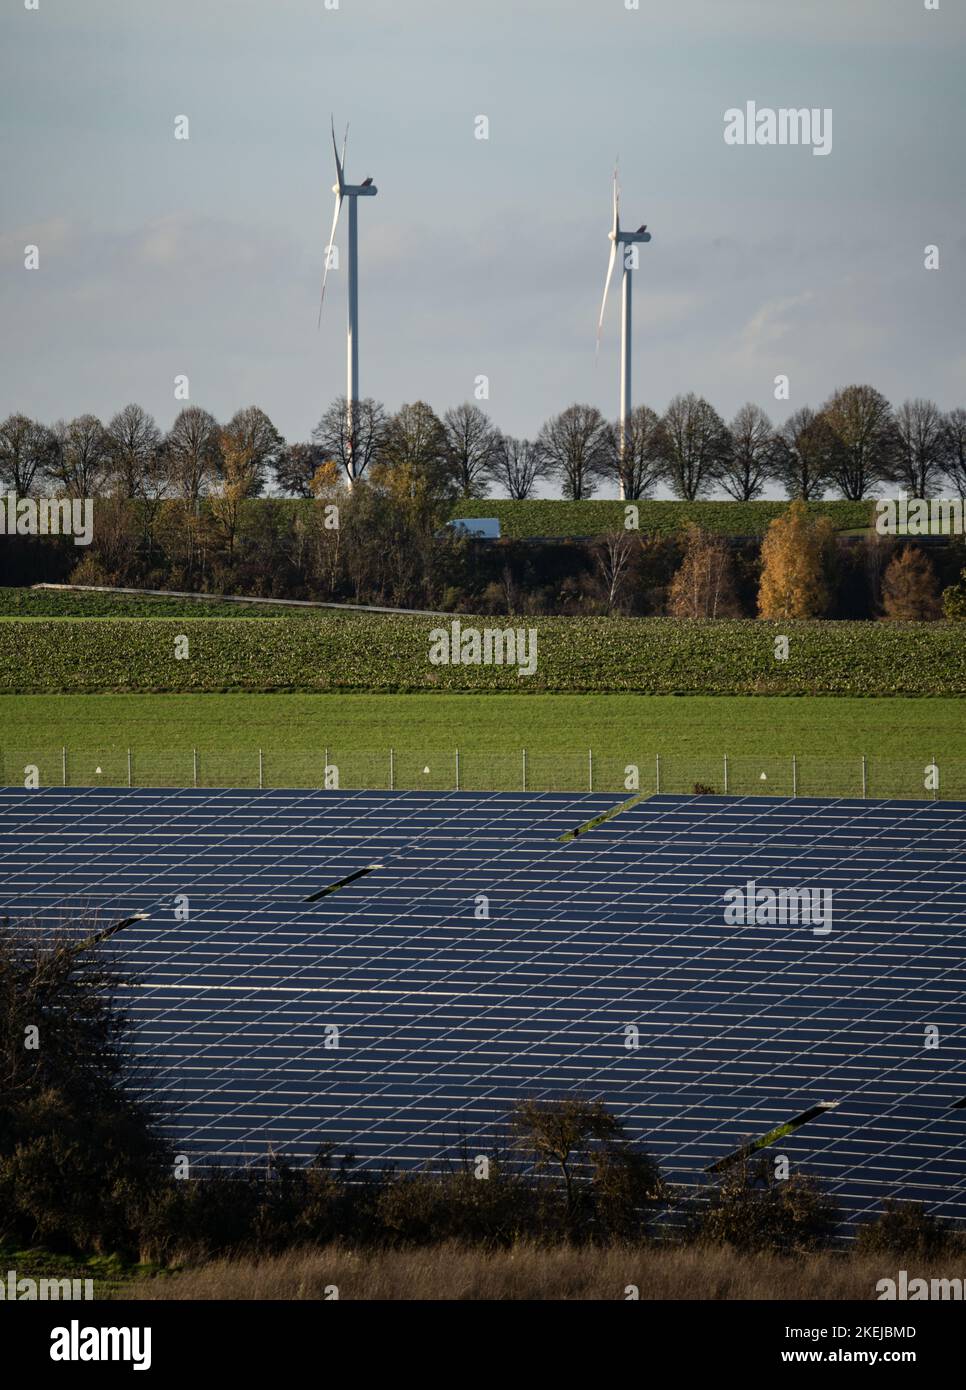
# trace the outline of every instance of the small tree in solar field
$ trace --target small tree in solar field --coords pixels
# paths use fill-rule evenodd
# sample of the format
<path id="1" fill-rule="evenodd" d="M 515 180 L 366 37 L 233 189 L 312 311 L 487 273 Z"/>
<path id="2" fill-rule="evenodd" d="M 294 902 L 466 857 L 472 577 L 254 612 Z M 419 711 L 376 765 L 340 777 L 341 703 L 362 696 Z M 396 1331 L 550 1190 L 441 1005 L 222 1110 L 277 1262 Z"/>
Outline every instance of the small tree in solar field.
<path id="1" fill-rule="evenodd" d="M 566 1098 L 556 1101 L 531 1100 L 518 1103 L 511 1113 L 511 1129 L 520 1148 L 533 1155 L 537 1170 L 556 1169 L 563 1185 L 565 1227 L 570 1235 L 577 1235 L 582 1226 L 591 1227 L 600 1235 L 628 1235 L 632 1226 L 639 1233 L 645 1207 L 664 1195 L 660 1175 L 651 1158 L 630 1148 L 621 1124 L 601 1102 L 579 1098 Z"/>
<path id="2" fill-rule="evenodd" d="M 941 1221 L 927 1211 L 922 1203 L 885 1199 L 882 1211 L 875 1220 L 862 1222 L 857 1228 L 856 1239 L 857 1248 L 864 1254 L 912 1255 L 924 1258 L 931 1258 L 962 1245 L 962 1240 Z"/>
<path id="3" fill-rule="evenodd" d="M 657 1206 L 672 1201 L 672 1188 L 665 1181 L 656 1162 L 647 1154 L 633 1149 L 624 1139 L 607 1143 L 595 1154 L 593 1179 L 594 1233 L 600 1239 L 633 1240 L 644 1234 L 650 1217 Z"/>
<path id="4" fill-rule="evenodd" d="M 745 1157 L 736 1160 L 725 1167 L 694 1224 L 694 1233 L 700 1241 L 730 1246 L 741 1251 L 765 1250 L 783 1253 L 813 1250 L 821 1247 L 829 1241 L 838 1223 L 839 1214 L 834 1204 L 813 1179 L 799 1173 L 779 1180 L 769 1159 Z"/>

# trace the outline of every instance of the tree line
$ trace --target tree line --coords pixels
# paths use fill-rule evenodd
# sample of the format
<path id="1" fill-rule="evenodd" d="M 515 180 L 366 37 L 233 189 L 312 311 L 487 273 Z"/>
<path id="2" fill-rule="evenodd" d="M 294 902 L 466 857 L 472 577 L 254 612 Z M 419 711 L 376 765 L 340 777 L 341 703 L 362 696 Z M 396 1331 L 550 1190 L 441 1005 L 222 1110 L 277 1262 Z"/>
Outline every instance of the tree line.
<path id="1" fill-rule="evenodd" d="M 945 486 L 966 498 L 966 408 L 943 412 L 929 399 L 912 398 L 895 407 L 871 385 L 851 385 L 834 392 L 819 409 L 803 406 L 777 427 L 758 405 L 746 402 L 728 423 L 706 399 L 692 392 L 675 396 L 661 416 L 646 404 L 634 409 L 623 434 L 592 405 L 574 404 L 546 421 L 533 440 L 505 435 L 480 406 L 467 401 L 439 415 L 423 401 L 406 404 L 393 414 L 371 397 L 354 404 L 351 413 L 344 397 L 327 409 L 307 442 L 287 443 L 265 412 L 251 405 L 223 424 L 200 406 L 184 406 L 166 434 L 143 407 L 129 403 L 106 424 L 90 413 L 49 426 L 15 412 L 0 424 L 0 485 L 24 497 L 47 488 L 75 498 L 110 495 L 152 503 L 174 498 L 195 505 L 203 496 L 220 497 L 226 509 L 273 489 L 286 496 L 311 497 L 334 482 L 395 470 L 407 489 L 442 499 L 483 497 L 495 491 L 521 501 L 533 495 L 539 483 L 557 487 L 567 500 L 590 498 L 603 484 L 615 485 L 627 500 L 645 499 L 661 484 L 682 500 L 695 501 L 718 489 L 733 500 L 753 501 L 775 484 L 791 499 L 818 500 L 830 492 L 858 502 L 883 483 L 916 497 L 929 497 Z"/>

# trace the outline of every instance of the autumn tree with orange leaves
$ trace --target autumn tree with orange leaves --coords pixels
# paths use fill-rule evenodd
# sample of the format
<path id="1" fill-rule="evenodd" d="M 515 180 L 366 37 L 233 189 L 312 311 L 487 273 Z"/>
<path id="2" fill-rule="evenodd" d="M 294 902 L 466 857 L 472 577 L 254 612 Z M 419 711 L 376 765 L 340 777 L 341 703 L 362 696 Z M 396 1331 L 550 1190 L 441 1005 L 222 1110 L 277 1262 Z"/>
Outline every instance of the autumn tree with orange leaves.
<path id="1" fill-rule="evenodd" d="M 826 610 L 830 598 L 827 576 L 834 531 L 831 519 L 812 517 L 803 501 L 795 500 L 784 514 L 772 521 L 761 547 L 762 568 L 758 599 L 759 616 L 768 619 L 806 619 L 820 616 Z"/>

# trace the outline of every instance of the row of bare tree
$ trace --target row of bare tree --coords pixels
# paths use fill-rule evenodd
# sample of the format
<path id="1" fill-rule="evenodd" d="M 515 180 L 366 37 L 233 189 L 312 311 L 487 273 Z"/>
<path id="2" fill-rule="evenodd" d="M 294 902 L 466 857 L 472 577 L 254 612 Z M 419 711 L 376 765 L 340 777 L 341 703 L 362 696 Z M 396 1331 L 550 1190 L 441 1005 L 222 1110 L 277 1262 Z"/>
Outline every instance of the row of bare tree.
<path id="1" fill-rule="evenodd" d="M 411 487 L 438 499 L 487 496 L 494 488 L 517 500 L 532 496 L 540 481 L 556 484 L 566 499 L 589 498 L 602 483 L 619 484 L 626 499 L 644 498 L 662 483 L 681 499 L 696 500 L 718 489 L 734 500 L 754 500 L 775 483 L 791 498 L 819 499 L 829 491 L 859 501 L 884 482 L 917 497 L 929 497 L 946 484 L 966 498 L 966 409 L 944 413 L 931 401 L 917 397 L 895 408 L 873 387 L 859 384 L 836 391 L 818 411 L 804 405 L 777 428 L 759 406 L 747 402 L 728 424 L 707 400 L 692 393 L 675 397 L 661 417 L 646 404 L 635 408 L 623 436 L 594 406 L 575 404 L 548 420 L 533 441 L 504 435 L 479 406 L 466 402 L 438 416 L 424 401 L 404 405 L 393 415 L 372 398 L 356 403 L 350 416 L 344 397 L 330 405 L 307 443 L 287 444 L 265 413 L 254 406 L 237 412 L 225 426 L 200 407 L 185 406 L 165 435 L 141 406 L 129 404 L 106 425 L 90 414 L 49 427 L 16 413 L 0 424 L 0 484 L 22 496 L 50 486 L 73 496 L 116 495 L 153 501 L 172 496 L 192 503 L 212 493 L 229 506 L 273 486 L 286 495 L 309 497 L 334 477 L 363 476 L 372 465 L 398 472 Z"/>

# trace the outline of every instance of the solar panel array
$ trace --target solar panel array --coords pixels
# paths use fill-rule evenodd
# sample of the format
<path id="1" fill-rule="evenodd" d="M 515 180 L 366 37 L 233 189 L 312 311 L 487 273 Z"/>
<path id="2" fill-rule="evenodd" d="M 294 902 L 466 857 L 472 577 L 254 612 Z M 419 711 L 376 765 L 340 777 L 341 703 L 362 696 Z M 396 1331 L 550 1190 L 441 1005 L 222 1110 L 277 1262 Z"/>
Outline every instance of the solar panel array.
<path id="1" fill-rule="evenodd" d="M 498 1143 L 514 1100 L 577 1093 L 601 1098 L 678 1182 L 702 1182 L 709 1166 L 820 1103 L 830 1106 L 779 1144 L 793 1163 L 823 1179 L 848 1215 L 870 1214 L 887 1195 L 923 1200 L 940 1213 L 966 1223 L 966 1032 L 966 803 L 658 796 L 639 803 L 568 843 L 559 836 L 613 808 L 612 797 L 567 795 L 98 790 L 1 792 L 0 915 L 76 928 L 148 914 L 111 937 L 108 948 L 128 983 L 121 995 L 135 1024 L 134 1049 L 179 1150 L 201 1160 L 263 1161 L 271 1150 L 306 1160 L 325 1141 L 371 1165 L 442 1164 L 466 1144 L 479 1153 Z M 831 931 L 807 923 L 726 922 L 724 893 L 752 881 L 773 888 L 819 887 L 832 890 Z M 336 892 L 315 895 L 364 870 Z"/>

